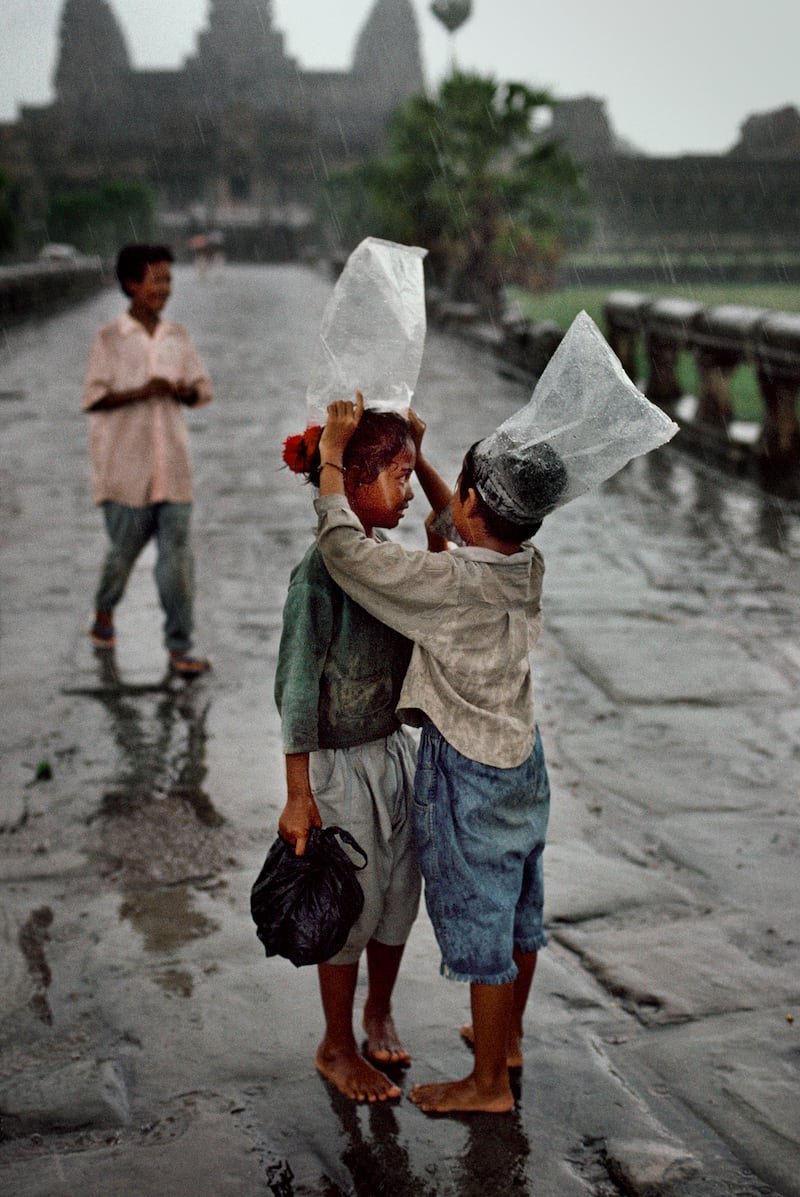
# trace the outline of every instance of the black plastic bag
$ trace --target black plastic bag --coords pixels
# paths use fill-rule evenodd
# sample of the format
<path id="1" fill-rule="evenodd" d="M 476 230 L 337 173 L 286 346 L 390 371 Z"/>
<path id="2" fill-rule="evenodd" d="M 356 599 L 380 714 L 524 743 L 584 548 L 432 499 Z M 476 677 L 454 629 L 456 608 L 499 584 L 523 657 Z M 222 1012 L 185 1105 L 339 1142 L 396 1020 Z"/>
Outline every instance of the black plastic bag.
<path id="1" fill-rule="evenodd" d="M 342 828 L 332 826 L 310 831 L 304 856 L 296 856 L 293 847 L 279 836 L 273 843 L 251 891 L 251 913 L 267 956 L 282 955 L 298 966 L 325 962 L 342 949 L 353 925 L 363 909 L 364 895 L 356 873 L 367 864 L 367 855 L 350 834 Z M 340 844 L 340 839 L 364 859 L 358 867 Z"/>

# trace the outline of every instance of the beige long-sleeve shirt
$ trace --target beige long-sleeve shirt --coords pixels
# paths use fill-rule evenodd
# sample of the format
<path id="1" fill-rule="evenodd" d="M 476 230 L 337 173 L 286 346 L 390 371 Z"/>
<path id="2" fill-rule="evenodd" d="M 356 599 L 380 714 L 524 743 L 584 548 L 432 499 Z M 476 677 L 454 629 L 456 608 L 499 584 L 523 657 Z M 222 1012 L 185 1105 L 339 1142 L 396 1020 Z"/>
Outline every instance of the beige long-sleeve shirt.
<path id="1" fill-rule="evenodd" d="M 425 714 L 454 748 L 468 759 L 506 769 L 521 764 L 531 752 L 535 734 L 533 691 L 529 655 L 542 632 L 541 593 L 545 562 L 533 544 L 510 556 L 471 546 L 441 553 L 410 551 L 393 542 L 378 543 L 368 537 L 342 495 L 330 495 L 317 500 L 319 549 L 328 571 L 341 588 L 369 612 L 414 642 L 411 660 L 399 701 L 398 713 L 406 723 L 418 723 Z"/>
<path id="2" fill-rule="evenodd" d="M 162 502 L 190 502 L 192 498 L 192 477 L 187 428 L 182 405 L 168 394 L 95 412 L 89 410 L 104 394 L 135 390 L 154 377 L 197 389 L 197 407 L 212 401 L 211 386 L 204 367 L 183 325 L 161 319 L 152 336 L 127 312 L 97 331 L 90 350 L 84 385 L 82 410 L 89 412 L 89 437 L 95 502 L 113 501 L 135 507 Z"/>

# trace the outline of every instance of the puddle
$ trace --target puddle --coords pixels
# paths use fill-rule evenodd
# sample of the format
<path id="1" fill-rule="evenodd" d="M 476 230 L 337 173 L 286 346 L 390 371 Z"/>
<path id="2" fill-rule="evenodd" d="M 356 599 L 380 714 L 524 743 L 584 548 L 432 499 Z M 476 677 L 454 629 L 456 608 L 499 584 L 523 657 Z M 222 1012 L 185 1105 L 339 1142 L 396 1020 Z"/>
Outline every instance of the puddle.
<path id="1" fill-rule="evenodd" d="M 125 897 L 120 906 L 119 913 L 121 918 L 130 922 L 143 939 L 145 948 L 149 952 L 165 954 L 172 953 L 189 942 L 206 937 L 218 930 L 219 924 L 194 908 L 194 895 L 187 886 L 153 892 L 130 894 Z M 177 973 L 171 980 L 177 985 Z"/>
<path id="2" fill-rule="evenodd" d="M 199 819 L 193 807 L 182 798 L 173 796 L 153 797 L 131 789 L 106 795 L 101 810 L 106 816 L 98 821 L 98 833 L 94 850 L 107 876 L 124 891 L 139 890 L 199 881 L 214 876 L 231 863 L 232 839 L 228 832 L 216 822 L 212 825 Z"/>

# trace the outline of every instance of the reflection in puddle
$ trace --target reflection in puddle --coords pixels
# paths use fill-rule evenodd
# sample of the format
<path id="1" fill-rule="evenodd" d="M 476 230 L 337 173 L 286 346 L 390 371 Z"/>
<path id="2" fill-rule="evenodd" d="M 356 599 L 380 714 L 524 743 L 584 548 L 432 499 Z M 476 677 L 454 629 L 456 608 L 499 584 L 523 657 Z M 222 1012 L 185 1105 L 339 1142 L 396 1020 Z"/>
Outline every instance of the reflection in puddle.
<path id="1" fill-rule="evenodd" d="M 219 826 L 223 821 L 203 787 L 207 772 L 206 758 L 207 720 L 211 702 L 203 687 L 167 680 L 158 684 L 132 685 L 122 682 L 113 651 L 96 651 L 99 687 L 67 691 L 100 702 L 109 714 L 114 739 L 120 751 L 120 771 L 113 790 L 105 795 L 100 813 L 104 815 L 126 815 L 139 808 L 143 801 L 162 796 L 175 797 L 189 804 L 198 820 L 206 827 Z"/>
<path id="2" fill-rule="evenodd" d="M 734 477 L 694 459 L 687 459 L 680 452 L 667 450 L 637 459 L 604 485 L 604 492 L 630 496 L 637 493 L 650 520 L 655 519 L 660 508 L 665 528 L 673 527 L 677 516 L 689 537 L 717 548 L 747 544 L 800 561 L 800 502 L 787 500 L 766 493 L 746 478 Z"/>
<path id="3" fill-rule="evenodd" d="M 138 801 L 128 795 L 114 795 L 109 798 L 111 808 L 120 816 L 101 819 L 95 850 L 106 875 L 127 892 L 200 881 L 214 876 L 231 862 L 232 837 L 224 828 L 207 826 L 199 821 L 191 807 L 181 799 L 169 796 L 162 798 L 143 797 Z"/>
<path id="4" fill-rule="evenodd" d="M 474 1114 L 460 1118 L 436 1119 L 417 1114 L 421 1121 L 419 1140 L 428 1138 L 429 1130 L 436 1150 L 436 1164 L 423 1169 L 424 1175 L 414 1174 L 409 1150 L 400 1138 L 396 1106 L 390 1102 L 359 1106 L 346 1099 L 331 1085 L 322 1080 L 334 1113 L 343 1128 L 345 1143 L 340 1159 L 349 1179 L 345 1189 L 332 1185 L 325 1192 L 333 1197 L 344 1197 L 345 1193 L 361 1197 L 374 1197 L 377 1193 L 390 1192 L 409 1197 L 433 1197 L 445 1191 L 455 1197 L 483 1197 L 487 1193 L 502 1191 L 504 1197 L 526 1197 L 535 1191 L 535 1178 L 529 1174 L 530 1144 L 522 1125 L 518 1107 L 509 1115 Z M 520 1099 L 519 1076 L 515 1080 L 515 1100 Z M 414 1155 L 420 1159 L 420 1140 L 414 1143 Z"/>
<path id="5" fill-rule="evenodd" d="M 331 1102 L 332 1109 L 342 1125 L 346 1141 L 340 1160 L 352 1182 L 347 1191 L 358 1197 L 374 1197 L 385 1190 L 386 1178 L 391 1177 L 392 1192 L 409 1197 L 433 1197 L 435 1190 L 421 1178 L 414 1175 L 407 1149 L 400 1141 L 396 1112 L 390 1103 L 376 1103 L 365 1108 L 354 1104 L 326 1081 L 322 1080 Z M 366 1134 L 362 1125 L 362 1117 L 368 1119 L 368 1130 Z M 330 1193 L 339 1196 L 340 1190 L 332 1188 Z"/>
<path id="6" fill-rule="evenodd" d="M 142 936 L 146 950 L 155 953 L 171 953 L 189 942 L 209 935 L 218 930 L 219 924 L 193 908 L 194 896 L 188 887 L 180 886 L 151 892 L 140 892 L 126 896 L 120 907 L 120 917 L 129 921 Z"/>
<path id="7" fill-rule="evenodd" d="M 515 1109 L 508 1117 L 485 1114 L 472 1116 L 468 1121 L 468 1139 L 466 1148 L 454 1171 L 455 1191 L 459 1197 L 481 1197 L 496 1186 L 498 1177 L 503 1177 L 502 1190 L 505 1197 L 524 1197 L 537 1191 L 535 1172 L 528 1168 L 532 1149 L 522 1124 L 519 1109 Z"/>
<path id="8" fill-rule="evenodd" d="M 106 711 L 119 756 L 114 769 L 113 785 L 104 793 L 99 807 L 86 821 L 100 824 L 96 850 L 107 874 L 125 891 L 175 884 L 213 875 L 230 862 L 231 838 L 223 830 L 224 819 L 203 787 L 208 773 L 206 761 L 207 724 L 211 701 L 205 686 L 168 677 L 159 684 L 132 685 L 122 682 L 113 651 L 96 652 L 99 685 L 68 692 L 100 703 Z"/>

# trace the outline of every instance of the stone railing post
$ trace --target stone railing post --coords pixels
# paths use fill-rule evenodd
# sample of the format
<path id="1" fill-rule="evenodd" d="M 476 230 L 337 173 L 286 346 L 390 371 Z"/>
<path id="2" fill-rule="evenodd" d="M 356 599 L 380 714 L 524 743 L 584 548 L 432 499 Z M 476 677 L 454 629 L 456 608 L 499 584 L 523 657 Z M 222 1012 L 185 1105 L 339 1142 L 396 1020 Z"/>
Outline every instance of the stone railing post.
<path id="1" fill-rule="evenodd" d="M 608 343 L 616 354 L 628 376 L 634 383 L 638 383 L 637 345 L 644 332 L 646 314 L 652 302 L 650 297 L 637 292 L 619 291 L 608 295 L 605 305 L 605 317 Z"/>
<path id="2" fill-rule="evenodd" d="M 764 488 L 791 499 L 800 497 L 800 313 L 778 312 L 738 305 L 706 306 L 684 298 L 656 298 L 635 292 L 623 291 L 609 293 L 605 306 L 607 338 L 630 378 L 637 383 L 640 343 L 643 338 L 647 364 L 645 392 L 652 402 L 668 407 L 684 397 L 677 370 L 680 351 L 693 353 L 699 375 L 697 405 L 692 416 L 688 406 L 681 408 L 685 444 L 701 449 L 703 454 L 758 475 Z M 735 422 L 730 388 L 735 369 L 746 362 L 757 374 L 764 411 L 757 441 L 750 429 L 730 427 Z"/>
<path id="3" fill-rule="evenodd" d="M 645 346 L 648 365 L 645 393 L 652 402 L 661 405 L 668 405 L 677 401 L 683 393 L 677 374 L 678 353 L 688 347 L 691 327 L 702 310 L 702 305 L 696 302 L 679 298 L 656 299 L 648 309 L 646 317 Z"/>
<path id="4" fill-rule="evenodd" d="M 761 321 L 756 349 L 757 374 L 764 406 L 764 421 L 757 449 L 763 466 L 780 471 L 795 469 L 800 463 L 800 426 L 797 413 L 797 397 L 800 390 L 800 314 L 776 312 L 765 316 Z"/>
<path id="5" fill-rule="evenodd" d="M 698 423 L 726 429 L 732 418 L 731 377 L 736 367 L 746 360 L 753 360 L 753 353 L 758 324 L 765 314 L 761 309 L 732 305 L 724 305 L 719 307 L 701 308 L 692 325 L 690 343 L 695 355 L 700 381 L 696 419 Z"/>

